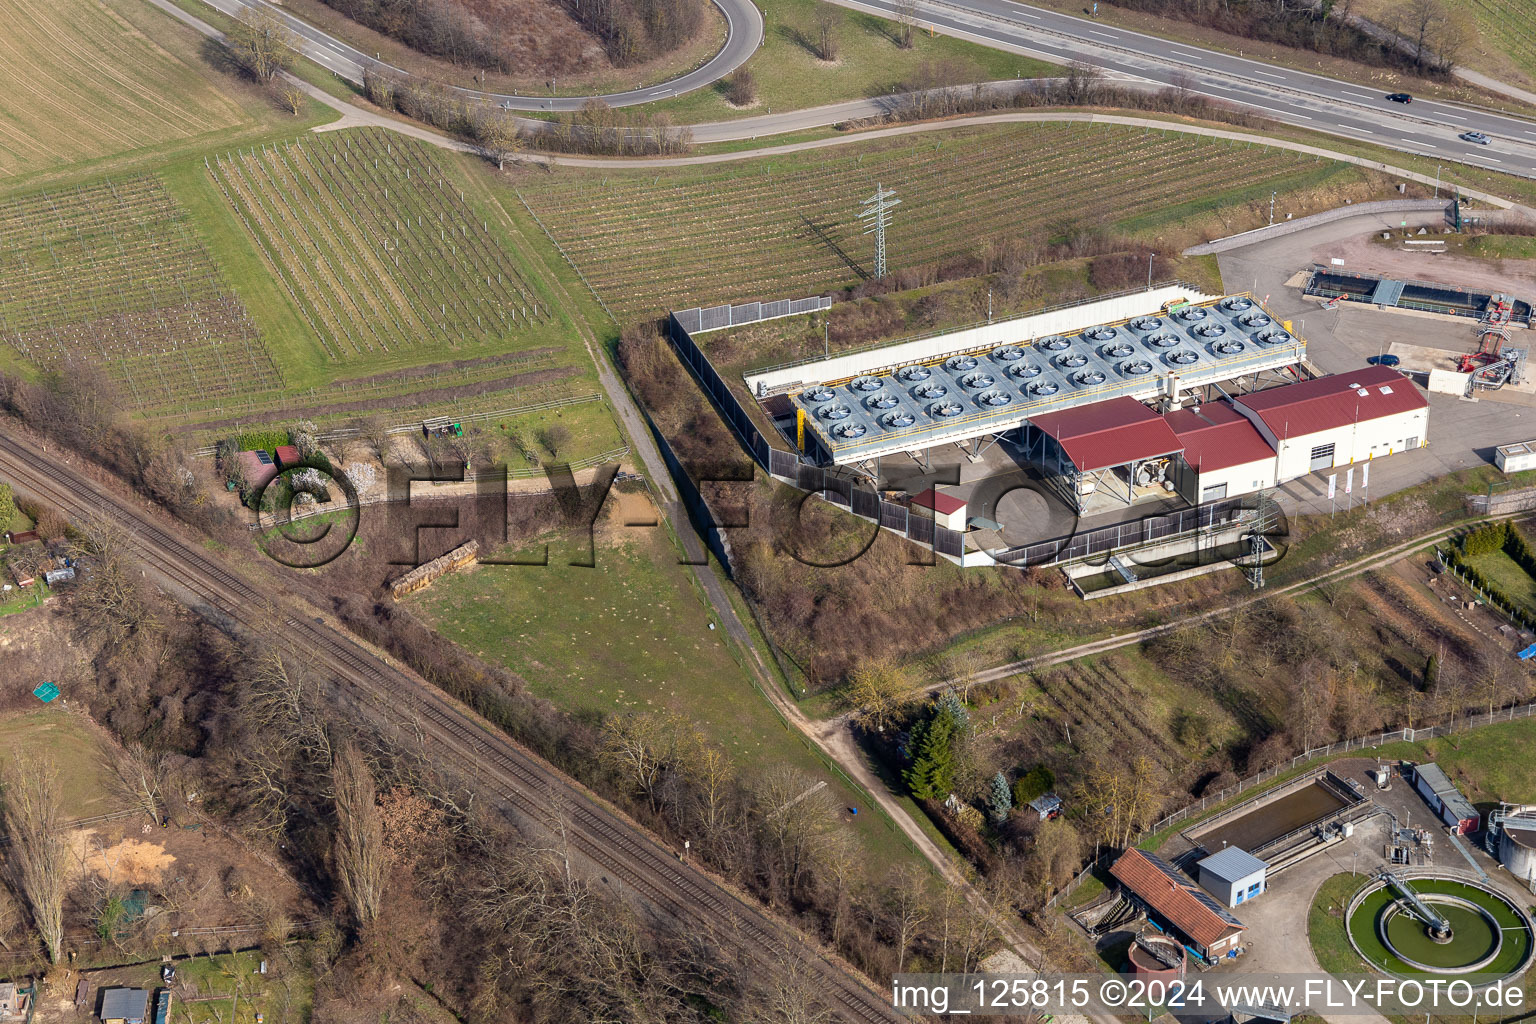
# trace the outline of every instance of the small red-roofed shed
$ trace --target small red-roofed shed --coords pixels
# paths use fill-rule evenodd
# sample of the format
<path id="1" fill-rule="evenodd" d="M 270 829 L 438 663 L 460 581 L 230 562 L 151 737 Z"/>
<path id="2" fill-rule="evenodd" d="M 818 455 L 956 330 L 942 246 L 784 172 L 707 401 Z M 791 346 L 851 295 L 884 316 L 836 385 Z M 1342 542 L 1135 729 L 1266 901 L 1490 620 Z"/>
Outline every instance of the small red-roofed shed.
<path id="1" fill-rule="evenodd" d="M 957 531 L 965 531 L 967 504 L 965 500 L 940 492 L 934 488 L 930 488 L 911 498 L 911 513 L 922 518 L 933 518 L 938 526 Z"/>

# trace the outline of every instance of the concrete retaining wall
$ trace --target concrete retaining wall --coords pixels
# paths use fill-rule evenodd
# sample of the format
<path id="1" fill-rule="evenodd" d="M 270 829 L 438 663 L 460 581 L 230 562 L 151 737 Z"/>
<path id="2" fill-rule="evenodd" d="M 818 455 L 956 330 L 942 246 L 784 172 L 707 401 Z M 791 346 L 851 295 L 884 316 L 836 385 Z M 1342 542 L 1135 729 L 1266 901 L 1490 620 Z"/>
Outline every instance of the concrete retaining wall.
<path id="1" fill-rule="evenodd" d="M 1450 200 L 1401 199 L 1353 204 L 1297 219 L 1263 227 L 1201 244 L 1185 250 L 1184 255 L 1203 255 L 1219 253 L 1305 230 L 1320 225 L 1354 216 L 1393 213 L 1445 211 L 1452 204 Z"/>

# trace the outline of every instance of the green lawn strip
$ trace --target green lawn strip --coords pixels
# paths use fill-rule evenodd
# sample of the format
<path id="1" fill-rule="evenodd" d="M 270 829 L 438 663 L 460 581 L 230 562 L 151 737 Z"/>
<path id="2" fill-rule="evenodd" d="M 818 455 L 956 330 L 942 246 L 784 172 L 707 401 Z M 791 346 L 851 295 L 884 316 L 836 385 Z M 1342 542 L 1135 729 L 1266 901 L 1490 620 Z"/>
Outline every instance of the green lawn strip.
<path id="1" fill-rule="evenodd" d="M 12 590 L 0 596 L 0 616 L 24 612 L 41 605 L 49 594 L 49 588 L 43 582 L 38 582 L 34 586 L 19 590 Z"/>
<path id="2" fill-rule="evenodd" d="M 175 991 L 196 993 L 186 999 L 173 998 L 167 1024 L 206 1024 L 211 1021 L 254 1021 L 258 1012 L 268 1024 L 298 1024 L 311 1018 L 314 980 L 308 971 L 289 964 L 276 964 L 261 950 L 256 950 L 176 960 Z M 159 963 L 109 968 L 113 983 L 154 990 L 162 986 Z M 259 972 L 264 959 L 269 967 L 266 975 Z M 291 945 L 284 952 L 294 952 L 298 948 Z"/>
<path id="3" fill-rule="evenodd" d="M 1308 934 L 1313 952 L 1324 971 L 1336 975 L 1371 973 L 1371 969 L 1355 952 L 1350 942 L 1344 915 L 1350 900 L 1366 881 L 1368 876 L 1346 872 L 1332 876 L 1322 884 L 1312 902 L 1308 915 Z"/>
<path id="4" fill-rule="evenodd" d="M 2 720 L 7 743 L 0 745 L 0 764 L 5 764 L 19 754 L 50 759 L 58 773 L 62 798 L 60 811 L 63 819 L 72 820 L 99 815 L 133 806 L 128 799 L 120 794 L 107 763 L 108 753 L 86 719 L 60 708 L 45 708 L 40 705 L 38 709 L 8 716 Z M 12 680 L 30 690 L 43 682 L 60 680 L 40 677 L 36 679 Z"/>
<path id="5" fill-rule="evenodd" d="M 550 544 L 548 566 L 485 566 L 441 580 L 414 600 L 442 634 L 483 657 L 501 662 L 527 680 L 534 692 L 581 716 L 667 710 L 694 722 L 710 740 L 724 747 L 742 773 L 751 776 L 774 764 L 790 763 L 828 782 L 835 807 L 860 807 L 865 813 L 839 816 L 888 858 L 912 857 L 903 838 L 868 810 L 863 795 L 840 780 L 754 687 L 736 653 L 707 609 L 699 603 L 688 568 L 678 564 L 679 551 L 662 533 L 637 531 L 610 543 L 599 542 L 594 569 L 567 565 L 580 546 Z M 524 550 L 511 557 L 537 557 L 537 551 Z"/>
<path id="6" fill-rule="evenodd" d="M 203 159 L 169 165 L 161 176 L 169 191 L 187 211 L 195 233 L 213 256 L 226 282 L 232 287 L 256 324 L 263 343 L 284 378 L 279 382 L 252 382 L 252 390 L 260 390 L 262 384 L 277 383 L 290 392 L 322 384 L 324 354 L 319 341 L 278 280 L 274 278 L 267 263 L 211 177 Z"/>
<path id="7" fill-rule="evenodd" d="M 843 10 L 816 0 L 759 0 L 766 21 L 763 44 L 745 65 L 757 81 L 758 99 L 754 105 L 736 109 L 728 103 L 725 81 L 646 107 L 652 111 L 665 112 L 681 123 L 724 120 L 882 95 L 927 83 L 930 75 L 940 74 L 945 85 L 1003 79 L 1049 77 L 1063 72 L 1055 65 L 946 36 L 914 30 L 911 50 L 897 46 L 898 28 L 895 23 L 863 12 Z M 821 11 L 830 10 L 839 20 L 837 61 L 823 62 L 810 50 L 819 34 L 817 20 Z"/>
<path id="8" fill-rule="evenodd" d="M 1516 563 L 1508 554 L 1501 550 L 1463 559 L 1467 564 L 1484 574 L 1488 581 L 1518 606 L 1536 616 L 1536 580 Z"/>
<path id="9" fill-rule="evenodd" d="M 1536 259 L 1536 237 L 1507 235 L 1484 235 L 1467 240 L 1466 247 L 1469 255 L 1493 259 L 1519 259 L 1523 260 Z"/>

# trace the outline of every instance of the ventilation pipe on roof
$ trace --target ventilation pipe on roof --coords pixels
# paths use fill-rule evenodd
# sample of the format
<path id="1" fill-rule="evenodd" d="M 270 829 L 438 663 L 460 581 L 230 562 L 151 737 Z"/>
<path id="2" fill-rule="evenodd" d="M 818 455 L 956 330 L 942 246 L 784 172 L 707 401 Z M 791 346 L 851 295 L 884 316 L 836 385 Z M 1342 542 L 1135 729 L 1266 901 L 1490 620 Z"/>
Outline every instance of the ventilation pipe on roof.
<path id="1" fill-rule="evenodd" d="M 1178 376 L 1170 373 L 1165 379 L 1165 396 L 1166 411 L 1175 411 L 1181 407 L 1181 390 Z"/>

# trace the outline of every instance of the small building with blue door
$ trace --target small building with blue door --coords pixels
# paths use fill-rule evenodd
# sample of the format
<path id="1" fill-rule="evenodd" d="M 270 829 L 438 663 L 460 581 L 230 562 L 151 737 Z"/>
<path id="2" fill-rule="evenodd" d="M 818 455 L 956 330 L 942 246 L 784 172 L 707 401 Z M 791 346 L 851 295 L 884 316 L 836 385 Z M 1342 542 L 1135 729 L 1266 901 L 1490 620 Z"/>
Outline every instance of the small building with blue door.
<path id="1" fill-rule="evenodd" d="M 1264 892 L 1268 864 L 1238 847 L 1229 846 L 1198 861 L 1196 867 L 1200 885 L 1228 907 L 1234 907 L 1251 900 Z"/>

